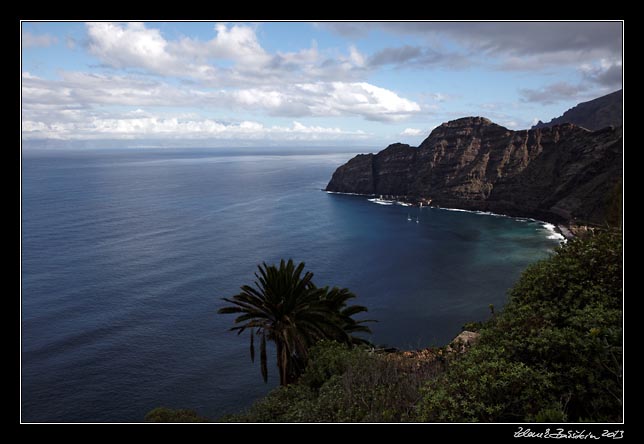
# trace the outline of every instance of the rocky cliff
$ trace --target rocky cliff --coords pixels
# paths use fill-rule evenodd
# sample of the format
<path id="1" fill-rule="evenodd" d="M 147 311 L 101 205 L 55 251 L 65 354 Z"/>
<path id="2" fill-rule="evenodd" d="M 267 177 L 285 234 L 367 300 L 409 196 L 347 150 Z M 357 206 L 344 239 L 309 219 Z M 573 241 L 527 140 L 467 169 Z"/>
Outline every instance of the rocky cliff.
<path id="1" fill-rule="evenodd" d="M 611 127 L 593 132 L 571 124 L 528 130 L 512 131 L 481 117 L 468 117 L 444 123 L 435 129 L 418 148 L 403 144 L 393 144 L 377 154 L 358 155 L 337 169 L 327 187 L 326 191 L 379 195 L 403 196 L 410 200 L 429 199 L 437 206 L 496 212 L 516 216 L 532 217 L 554 222 L 579 222 L 604 223 L 608 209 L 622 175 L 622 129 Z"/>
<path id="2" fill-rule="evenodd" d="M 561 116 L 553 119 L 549 123 L 538 122 L 532 129 L 548 127 L 565 123 L 571 123 L 585 128 L 591 130 L 597 130 L 602 129 L 608 126 L 621 126 L 623 119 L 623 98 L 622 89 L 590 101 L 581 103 L 570 109 Z"/>

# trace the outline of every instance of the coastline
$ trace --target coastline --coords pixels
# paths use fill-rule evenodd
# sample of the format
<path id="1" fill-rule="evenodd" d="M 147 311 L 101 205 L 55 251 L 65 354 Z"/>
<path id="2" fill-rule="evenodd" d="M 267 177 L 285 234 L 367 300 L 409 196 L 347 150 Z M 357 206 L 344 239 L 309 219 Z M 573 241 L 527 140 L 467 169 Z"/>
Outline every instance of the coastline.
<path id="1" fill-rule="evenodd" d="M 563 236 L 567 239 L 573 239 L 576 235 L 571 231 L 570 226 L 558 225 L 557 224 L 557 228 Z"/>
<path id="2" fill-rule="evenodd" d="M 384 205 L 416 206 L 422 208 L 433 208 L 448 211 L 463 212 L 498 217 L 505 217 L 520 221 L 528 221 L 540 223 L 546 229 L 552 233 L 547 237 L 551 239 L 557 239 L 564 243 L 575 237 L 571 225 L 566 225 L 525 216 L 513 216 L 505 214 L 479 210 L 470 210 L 459 208 L 442 207 L 438 205 L 431 205 L 431 199 L 411 199 L 406 196 L 384 196 L 376 197 L 379 195 L 371 194 L 352 193 L 324 190 L 327 194 L 335 194 L 365 197 L 373 203 Z"/>

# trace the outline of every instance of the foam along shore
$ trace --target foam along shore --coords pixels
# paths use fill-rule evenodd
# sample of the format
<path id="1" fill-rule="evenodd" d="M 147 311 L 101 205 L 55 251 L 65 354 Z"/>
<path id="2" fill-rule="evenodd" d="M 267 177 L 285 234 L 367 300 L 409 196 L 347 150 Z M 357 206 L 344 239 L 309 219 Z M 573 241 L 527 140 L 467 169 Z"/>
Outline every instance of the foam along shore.
<path id="1" fill-rule="evenodd" d="M 354 193 L 344 192 L 330 191 L 322 189 L 322 191 L 324 191 L 329 194 L 349 195 L 356 196 L 374 196 L 370 194 Z"/>
<path id="2" fill-rule="evenodd" d="M 377 204 L 384 205 L 392 205 L 409 206 L 413 206 L 413 204 L 411 203 L 400 201 L 395 200 L 391 200 L 376 198 L 370 198 L 366 200 Z"/>
<path id="3" fill-rule="evenodd" d="M 549 223 L 545 223 L 543 227 L 552 233 L 547 237 L 550 239 L 554 239 L 559 240 L 563 242 L 566 242 L 568 238 L 562 233 L 560 228 L 559 227 Z"/>
<path id="4" fill-rule="evenodd" d="M 456 208 L 449 208 L 430 205 L 423 206 L 426 208 L 431 208 L 448 211 L 463 212 L 496 217 L 505 217 L 521 221 L 528 221 L 540 223 L 545 229 L 549 231 L 548 239 L 559 240 L 564 243 L 568 240 L 575 237 L 568 227 L 561 225 L 557 225 L 537 219 L 525 217 L 515 217 L 503 214 L 496 213 L 477 210 L 468 210 Z M 372 194 L 349 193 L 324 190 L 329 194 L 351 195 L 367 197 L 369 202 L 381 205 L 388 205 L 415 206 L 419 205 L 408 201 L 383 199 L 376 197 Z"/>
<path id="5" fill-rule="evenodd" d="M 431 200 L 422 199 L 420 200 L 416 199 L 410 200 L 404 196 L 387 196 L 372 194 L 356 193 L 332 191 L 321 189 L 329 194 L 347 195 L 368 197 L 368 201 L 382 205 L 397 205 L 409 207 L 410 206 L 430 206 Z"/>
<path id="6" fill-rule="evenodd" d="M 370 202 L 375 203 L 381 205 L 393 205 L 395 201 L 391 201 L 377 198 L 369 198 L 371 199 L 366 199 Z"/>
<path id="7" fill-rule="evenodd" d="M 416 206 L 419 204 L 403 200 L 389 199 L 379 198 L 372 194 L 351 193 L 345 192 L 338 192 L 334 191 L 322 190 L 329 194 L 347 195 L 354 196 L 359 196 L 368 197 L 368 201 L 378 204 L 383 205 L 397 205 L 409 207 L 410 206 Z"/>
<path id="8" fill-rule="evenodd" d="M 560 225 L 556 226 L 550 223 L 532 218 L 520 217 L 515 217 L 497 213 L 474 210 L 468 210 L 452 208 L 436 207 L 431 206 L 432 208 L 449 211 L 462 212 L 498 217 L 505 217 L 521 221 L 526 221 L 536 222 L 542 225 L 544 229 L 549 231 L 548 239 L 559 240 L 565 243 L 569 239 L 574 237 L 570 230 L 565 227 Z"/>

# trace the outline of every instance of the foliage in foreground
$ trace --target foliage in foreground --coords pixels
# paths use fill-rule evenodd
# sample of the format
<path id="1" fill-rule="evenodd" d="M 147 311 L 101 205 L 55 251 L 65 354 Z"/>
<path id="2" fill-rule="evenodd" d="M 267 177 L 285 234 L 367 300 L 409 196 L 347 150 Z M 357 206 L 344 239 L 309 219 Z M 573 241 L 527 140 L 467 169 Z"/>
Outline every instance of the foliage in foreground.
<path id="1" fill-rule="evenodd" d="M 325 339 L 330 339 L 350 345 L 367 342 L 352 334 L 360 332 L 370 333 L 370 329 L 361 322 L 353 319 L 354 315 L 367 311 L 366 307 L 346 304 L 356 296 L 346 289 L 324 287 L 319 289 L 312 281 L 313 273 L 307 272 L 302 275 L 305 265 L 301 263 L 296 267 L 290 258 L 288 262 L 281 261 L 279 267 L 263 264 L 259 266 L 254 287 L 246 285 L 241 287 L 241 292 L 231 298 L 222 298 L 231 305 L 218 310 L 223 314 L 239 314 L 231 330 L 240 333 L 249 330 L 250 335 L 250 355 L 253 362 L 255 354 L 254 338 L 257 336 L 260 341 L 260 363 L 263 380 L 267 382 L 267 366 L 266 341 L 275 342 L 280 381 L 280 385 L 286 385 L 295 381 L 303 371 L 308 359 L 309 348 L 319 341 Z"/>
<path id="2" fill-rule="evenodd" d="M 145 417 L 145 422 L 156 423 L 199 423 L 210 422 L 207 418 L 200 417 L 195 411 L 186 409 L 171 409 L 163 407 L 158 407 L 147 413 Z"/>
<path id="3" fill-rule="evenodd" d="M 329 340 L 320 342 L 310 350 L 308 365 L 297 382 L 276 389 L 255 404 L 244 414 L 226 416 L 219 421 L 238 422 L 388 422 L 413 421 L 454 422 L 478 421 L 483 422 L 618 422 L 622 420 L 622 252 L 621 233 L 606 231 L 570 241 L 549 258 L 529 267 L 511 291 L 505 309 L 484 323 L 474 325 L 481 333 L 480 342 L 464 354 L 446 353 L 444 349 L 433 350 L 428 361 L 404 358 L 405 353 L 377 354 L 367 348 L 353 347 Z M 148 418 L 167 422 L 192 421 L 197 414 L 163 410 Z"/>
<path id="4" fill-rule="evenodd" d="M 482 325 L 480 342 L 467 353 L 409 371 L 387 356 L 330 342 L 321 343 L 313 349 L 308 367 L 297 383 L 277 389 L 251 407 L 245 414 L 226 416 L 222 421 L 281 422 L 359 422 L 437 421 L 442 422 L 485 421 L 490 422 L 573 422 L 582 421 L 605 422 L 622 421 L 622 269 L 621 232 L 603 232 L 581 239 L 575 239 L 558 248 L 553 256 L 529 267 L 511 291 L 505 309 Z"/>
<path id="5" fill-rule="evenodd" d="M 418 400 L 420 389 L 426 380 L 439 372 L 443 365 L 442 361 L 433 361 L 411 369 L 404 366 L 392 356 L 375 353 L 366 348 L 348 348 L 345 344 L 329 341 L 322 341 L 311 350 L 311 358 L 306 370 L 297 383 L 275 389 L 269 395 L 255 403 L 245 414 L 225 416 L 221 421 L 228 422 L 400 422 L 414 419 L 414 406 Z"/>

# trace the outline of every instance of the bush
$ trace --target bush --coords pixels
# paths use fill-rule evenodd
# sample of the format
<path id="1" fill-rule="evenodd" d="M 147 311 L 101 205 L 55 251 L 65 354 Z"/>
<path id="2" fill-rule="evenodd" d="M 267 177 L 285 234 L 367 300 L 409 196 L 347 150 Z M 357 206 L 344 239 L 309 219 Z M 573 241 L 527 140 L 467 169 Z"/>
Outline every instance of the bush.
<path id="1" fill-rule="evenodd" d="M 287 386 L 280 386 L 273 390 L 266 396 L 253 404 L 253 406 L 245 413 L 238 415 L 230 415 L 223 418 L 219 421 L 226 422 L 311 422 L 315 420 L 311 413 L 314 407 L 315 395 L 308 387 L 298 384 L 292 384 Z"/>
<path id="2" fill-rule="evenodd" d="M 352 364 L 355 365 L 361 361 L 369 358 L 368 354 L 359 349 L 349 349 L 346 345 L 340 344 L 334 341 L 324 340 L 319 342 L 311 349 L 310 356 L 310 360 L 299 382 L 309 387 L 317 392 L 322 386 L 326 382 L 333 376 L 341 376 Z"/>
<path id="3" fill-rule="evenodd" d="M 428 382 L 423 389 L 423 398 L 418 407 L 418 419 L 422 421 L 443 422 L 511 422 L 522 421 L 528 416 L 538 411 L 543 403 L 555 401 L 550 394 L 551 388 L 550 376 L 523 363 L 506 359 L 503 349 L 486 346 L 477 346 L 451 364 L 447 371 L 437 378 Z"/>
<path id="4" fill-rule="evenodd" d="M 184 409 L 180 409 L 176 410 L 163 407 L 158 407 L 147 413 L 145 417 L 145 422 L 156 423 L 198 423 L 209 422 L 208 418 L 199 417 L 195 411 Z"/>
<path id="5" fill-rule="evenodd" d="M 373 353 L 365 349 L 351 348 L 333 341 L 321 341 L 311 351 L 309 363 L 298 383 L 276 389 L 264 398 L 255 403 L 245 414 L 222 418 L 223 421 L 236 422 L 396 422 L 411 420 L 415 404 L 420 396 L 420 388 L 426 379 L 426 375 L 433 370 L 433 366 L 416 367 L 411 371 L 395 359 L 394 355 Z"/>
<path id="6" fill-rule="evenodd" d="M 494 317 L 483 326 L 479 346 L 452 364 L 444 375 L 428 384 L 418 408 L 422 420 L 512 421 L 532 421 L 548 418 L 566 419 L 572 421 L 589 420 L 599 422 L 620 421 L 622 402 L 622 292 L 621 235 L 613 232 L 604 232 L 581 239 L 574 239 L 558 249 L 552 257 L 529 267 L 511 291 L 508 303 L 502 313 Z"/>
<path id="7" fill-rule="evenodd" d="M 403 421 L 474 422 L 563 422 L 567 421 L 620 422 L 622 417 L 622 283 L 621 234 L 613 232 L 603 232 L 570 241 L 549 258 L 530 266 L 510 292 L 508 302 L 502 312 L 494 314 L 486 323 L 467 325 L 477 328 L 481 335 L 478 343 L 465 353 L 452 353 L 445 359 L 445 350 L 426 350 L 422 356 L 412 352 L 380 354 L 327 341 L 317 344 L 311 351 L 309 364 L 298 382 L 275 390 L 254 405 L 247 414 L 226 418 L 231 421 L 275 422 L 399 422 Z"/>

